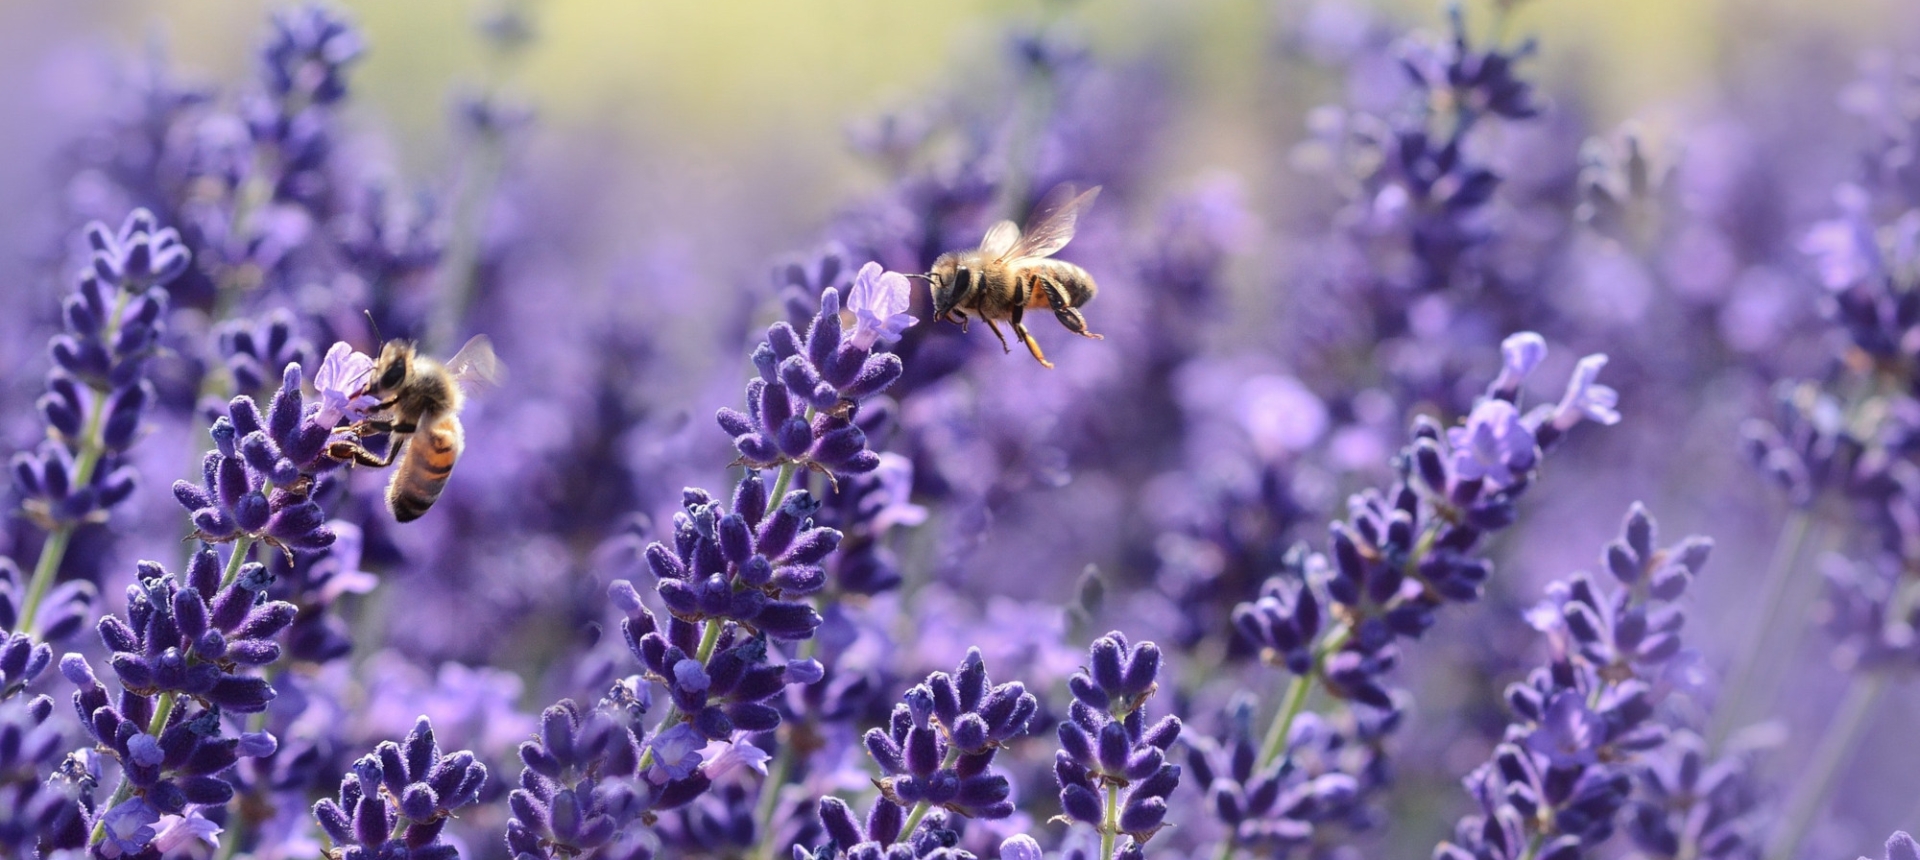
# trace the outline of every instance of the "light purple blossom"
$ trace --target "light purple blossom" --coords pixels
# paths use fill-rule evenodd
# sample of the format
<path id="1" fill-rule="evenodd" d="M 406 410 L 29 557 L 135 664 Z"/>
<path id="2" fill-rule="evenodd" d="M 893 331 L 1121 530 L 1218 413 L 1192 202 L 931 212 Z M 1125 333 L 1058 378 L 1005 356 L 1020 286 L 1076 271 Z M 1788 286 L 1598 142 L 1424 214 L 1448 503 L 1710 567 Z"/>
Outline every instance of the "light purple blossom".
<path id="1" fill-rule="evenodd" d="M 1561 691 L 1549 701 L 1543 721 L 1527 738 L 1527 748 L 1545 758 L 1553 766 L 1588 765 L 1596 760 L 1595 748 L 1599 742 L 1602 729 L 1599 717 L 1589 709 L 1580 694 Z"/>
<path id="2" fill-rule="evenodd" d="M 1593 354 L 1580 360 L 1569 382 L 1567 392 L 1555 410 L 1552 420 L 1555 427 L 1564 431 L 1578 424 L 1582 420 L 1592 420 L 1604 425 L 1616 424 L 1621 417 L 1617 410 L 1618 394 L 1611 387 L 1595 383 L 1597 376 L 1609 359 L 1603 354 Z"/>
<path id="3" fill-rule="evenodd" d="M 704 769 L 707 776 L 717 782 L 730 775 L 751 771 L 767 776 L 766 762 L 771 758 L 767 752 L 754 744 L 737 740 L 733 742 L 717 741 L 709 742 L 699 753 L 706 764 Z"/>
<path id="4" fill-rule="evenodd" d="M 1471 413 L 1465 426 L 1449 428 L 1447 433 L 1452 452 L 1451 466 L 1456 477 L 1462 480 L 1483 479 L 1495 486 L 1509 486 L 1516 480 L 1516 472 L 1523 473 L 1532 467 L 1535 459 L 1536 440 L 1532 431 L 1523 423 L 1517 410 L 1512 404 L 1501 400 L 1483 400 Z"/>
<path id="5" fill-rule="evenodd" d="M 705 747 L 705 740 L 689 724 L 682 722 L 661 732 L 648 742 L 653 755 L 652 765 L 645 771 L 646 778 L 655 785 L 688 777 L 703 761 L 701 750 Z"/>
<path id="6" fill-rule="evenodd" d="M 371 408 L 378 404 L 379 399 L 371 395 L 354 393 L 366 384 L 374 366 L 373 359 L 356 351 L 345 342 L 337 342 L 329 348 L 313 378 L 313 382 L 321 404 L 313 420 L 322 426 L 332 427 L 344 419 L 354 422 L 364 419 Z"/>
<path id="7" fill-rule="evenodd" d="M 152 846 L 165 855 L 185 847 L 196 839 L 203 840 L 210 846 L 219 847 L 218 835 L 224 830 L 220 825 L 201 816 L 199 808 L 189 810 L 186 815 L 165 815 L 160 817 L 155 834 L 152 839 Z"/>
<path id="8" fill-rule="evenodd" d="M 160 821 L 160 815 L 144 798 L 135 796 L 108 810 L 103 819 L 105 839 L 99 846 L 99 854 L 109 858 L 138 853 L 146 849 L 155 836 L 155 825 Z"/>
<path id="9" fill-rule="evenodd" d="M 1542 336 L 1533 332 L 1519 332 L 1508 337 L 1500 344 L 1503 361 L 1501 372 L 1490 387 L 1496 391 L 1511 391 L 1517 389 L 1522 382 L 1546 357 L 1548 350 L 1546 342 Z"/>
<path id="10" fill-rule="evenodd" d="M 899 341 L 903 331 L 917 323 L 917 318 L 907 313 L 911 300 L 910 283 L 904 275 L 883 270 L 879 263 L 869 261 L 858 273 L 847 297 L 847 309 L 855 315 L 855 328 L 849 339 L 859 349 L 871 349 L 877 340 L 889 344 Z"/>
<path id="11" fill-rule="evenodd" d="M 889 452 L 880 454 L 880 464 L 872 474 L 879 481 L 881 505 L 872 516 L 872 528 L 877 534 L 897 525 L 909 527 L 920 525 L 928 518 L 927 508 L 910 502 L 913 479 L 912 460 L 898 454 Z"/>

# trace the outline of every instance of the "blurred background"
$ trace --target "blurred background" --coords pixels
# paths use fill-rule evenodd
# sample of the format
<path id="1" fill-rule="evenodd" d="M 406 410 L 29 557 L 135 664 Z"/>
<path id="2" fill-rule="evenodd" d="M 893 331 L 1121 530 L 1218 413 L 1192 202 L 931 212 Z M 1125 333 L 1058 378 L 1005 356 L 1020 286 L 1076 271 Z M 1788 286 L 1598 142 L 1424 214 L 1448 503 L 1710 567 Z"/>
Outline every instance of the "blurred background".
<path id="1" fill-rule="evenodd" d="M 909 464 L 907 501 L 932 511 L 924 525 L 871 535 L 906 584 L 859 597 L 864 625 L 910 644 L 878 670 L 888 691 L 1013 628 L 993 667 L 1057 693 L 1091 635 L 1112 626 L 1169 644 L 1176 707 L 1207 732 L 1235 690 L 1278 691 L 1225 621 L 1297 539 L 1321 548 L 1349 493 L 1382 483 L 1412 415 L 1459 420 L 1498 369 L 1503 336 L 1538 329 L 1555 349 L 1526 394 L 1551 403 L 1578 356 L 1606 352 L 1625 422 L 1577 430 L 1493 552 L 1499 574 L 1485 602 L 1445 616 L 1398 673 L 1419 703 L 1401 737 L 1381 856 L 1423 856 L 1469 805 L 1458 779 L 1486 758 L 1506 718 L 1499 695 L 1542 651 L 1520 614 L 1552 580 L 1593 564 L 1632 500 L 1651 507 L 1669 540 L 1700 532 L 1720 541 L 1687 632 L 1708 675 L 1737 660 L 1757 616 L 1755 586 L 1811 477 L 1782 483 L 1750 462 L 1751 419 L 1796 426 L 1782 381 L 1837 379 L 1856 355 L 1833 320 L 1831 260 L 1806 237 L 1837 218 L 1892 221 L 1920 187 L 1873 179 L 1915 127 L 1920 6 L 1907 0 L 1489 0 L 1464 4 L 1471 43 L 1512 57 L 1538 114 L 1478 106 L 1464 159 L 1499 176 L 1498 194 L 1425 221 L 1410 214 L 1378 128 L 1446 130 L 1465 115 L 1405 74 L 1447 48 L 1446 10 L 1423 0 L 1132 0 L 1128 2 L 368 2 L 339 3 L 366 43 L 333 119 L 316 223 L 250 287 L 176 291 L 175 349 L 158 375 L 165 408 L 138 453 L 146 484 L 79 575 L 118 595 L 135 559 L 178 552 L 180 512 L 159 489 L 196 471 L 207 397 L 227 394 L 208 335 L 229 315 L 291 310 L 312 342 L 375 342 L 360 315 L 445 353 L 467 333 L 490 333 L 513 376 L 469 415 L 469 458 L 433 521 L 409 532 L 383 519 L 379 473 L 351 478 L 337 515 L 365 532 L 366 565 L 387 583 L 342 611 L 365 683 L 336 668 L 314 681 L 344 701 L 385 702 L 329 754 L 402 731 L 416 708 L 444 712 L 503 760 L 544 704 L 606 681 L 621 657 L 600 637 L 606 581 L 634 573 L 637 542 L 662 536 L 686 485 L 725 488 L 734 452 L 708 416 L 740 403 L 749 350 L 773 319 L 806 319 L 819 293 L 868 260 L 915 273 L 1063 180 L 1107 188 L 1068 252 L 1103 284 L 1087 315 L 1106 342 L 1073 342 L 1049 320 L 1035 328 L 1060 370 L 996 352 L 986 332 L 922 323 L 899 349 L 908 368 L 874 445 Z M 11 451 L 45 435 L 30 413 L 82 223 L 147 205 L 171 219 L 167 195 L 192 182 L 127 182 L 131 140 L 200 170 L 221 111 L 255 92 L 271 2 L 15 0 L 1 4 L 0 241 L 0 403 Z M 1759 695 L 1777 707 L 1763 773 L 1777 780 L 1801 767 L 1845 677 L 1814 624 L 1845 614 L 1822 597 L 1819 570 L 1885 550 L 1844 499 L 1818 510 Z M 1915 825 L 1915 749 L 1899 721 L 1920 695 L 1894 688 L 1810 845 L 1832 857 L 1872 851 L 1893 825 Z M 1090 564 L 1111 585 L 1095 621 L 1062 615 Z M 1046 821 L 1049 785 L 1039 753 L 1026 759 L 1032 821 Z M 1197 853 L 1211 831 L 1198 822 L 1160 847 Z M 17 522 L 0 548 L 22 558 L 41 537 Z M 207 94 L 189 109 L 159 108 L 185 90 Z"/>

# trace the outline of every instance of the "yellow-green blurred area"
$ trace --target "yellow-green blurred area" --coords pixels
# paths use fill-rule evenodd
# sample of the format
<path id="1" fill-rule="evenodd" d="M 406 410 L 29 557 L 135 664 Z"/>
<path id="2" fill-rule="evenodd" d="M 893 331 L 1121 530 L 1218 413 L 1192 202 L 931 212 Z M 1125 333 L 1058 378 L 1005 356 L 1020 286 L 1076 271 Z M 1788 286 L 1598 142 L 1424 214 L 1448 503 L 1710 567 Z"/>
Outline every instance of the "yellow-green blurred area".
<path id="1" fill-rule="evenodd" d="M 584 128 L 663 143 L 650 157 L 699 165 L 777 148 L 784 158 L 816 169 L 787 179 L 790 191 L 827 191 L 851 161 L 836 158 L 847 121 L 961 82 L 977 80 L 996 63 L 1007 25 L 1059 19 L 1081 28 L 1099 54 L 1116 60 L 1151 53 L 1180 72 L 1182 127 L 1207 129 L 1181 137 L 1195 161 L 1231 161 L 1244 154 L 1249 130 L 1234 127 L 1264 90 L 1288 87 L 1268 61 L 1289 25 L 1315 13 L 1314 0 L 1087 0 L 1078 3 L 1023 0 L 736 0 L 703 3 L 643 0 L 526 0 L 537 39 L 512 63 L 488 55 L 474 25 L 499 5 L 481 0 L 360 0 L 346 4 L 365 28 L 371 51 L 353 79 L 359 109 L 377 112 L 410 169 L 428 169 L 444 152 L 449 91 L 493 82 L 533 103 L 549 132 Z M 1880 44 L 1920 25 L 1920 4 L 1904 0 L 1532 0 L 1521 4 L 1509 29 L 1541 40 L 1540 70 L 1550 95 L 1580 90 L 1603 126 L 1709 96 L 1730 64 L 1766 62 L 1787 36 L 1826 42 L 1838 53 Z M 269 3 L 237 0 L 60 0 L 60 15 L 35 14 L 36 0 L 0 3 L 0 26 L 53 26 L 100 33 L 133 49 L 159 38 L 182 69 L 217 81 L 246 75 Z M 1435 0 L 1383 0 L 1374 6 L 1394 21 L 1437 29 L 1443 12 Z M 38 33 L 36 45 L 81 34 Z"/>

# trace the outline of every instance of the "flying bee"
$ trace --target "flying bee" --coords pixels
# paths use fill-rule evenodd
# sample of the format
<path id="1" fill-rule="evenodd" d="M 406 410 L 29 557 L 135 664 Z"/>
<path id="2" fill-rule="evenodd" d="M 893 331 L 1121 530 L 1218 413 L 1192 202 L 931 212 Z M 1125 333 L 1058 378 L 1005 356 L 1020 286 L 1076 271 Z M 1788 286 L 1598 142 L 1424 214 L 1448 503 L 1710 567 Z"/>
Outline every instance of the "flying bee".
<path id="1" fill-rule="evenodd" d="M 1010 348 L 995 320 L 1008 320 L 1016 335 L 1044 367 L 1053 367 L 1022 321 L 1027 309 L 1051 309 L 1057 320 L 1070 331 L 1095 340 L 1104 336 L 1091 332 L 1079 308 L 1093 300 L 1097 290 L 1093 277 L 1078 265 L 1050 258 L 1073 238 L 1078 218 L 1092 203 L 1101 189 L 1097 186 L 1082 192 L 1068 183 L 1052 189 L 1035 208 L 1024 232 L 1008 219 L 992 225 L 977 249 L 945 253 L 935 260 L 931 272 L 918 276 L 929 282 L 934 308 L 934 319 L 956 322 L 966 331 L 969 312 L 985 321 L 1008 353 Z"/>
<path id="2" fill-rule="evenodd" d="M 328 456 L 382 469 L 400 459 L 387 488 L 386 501 L 397 522 L 409 522 L 422 516 L 440 496 L 464 447 L 464 428 L 458 417 L 467 393 L 496 383 L 503 372 L 486 335 L 475 335 L 445 364 L 420 354 L 413 342 L 399 339 L 387 341 L 369 375 L 370 380 L 358 393 L 380 398 L 369 417 L 354 427 L 356 435 L 386 432 L 394 436 L 384 457 L 374 454 L 352 440 L 336 441 L 329 449 Z"/>

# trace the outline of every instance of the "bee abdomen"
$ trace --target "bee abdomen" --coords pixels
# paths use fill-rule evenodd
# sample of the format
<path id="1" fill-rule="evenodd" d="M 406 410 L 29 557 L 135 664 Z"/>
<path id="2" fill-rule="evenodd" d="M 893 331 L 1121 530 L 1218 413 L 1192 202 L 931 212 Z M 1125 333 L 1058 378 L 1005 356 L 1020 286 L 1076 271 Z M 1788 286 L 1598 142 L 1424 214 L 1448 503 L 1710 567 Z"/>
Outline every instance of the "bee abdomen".
<path id="1" fill-rule="evenodd" d="M 463 427 L 456 417 L 450 415 L 440 419 L 430 427 L 423 427 L 409 443 L 401 464 L 394 474 L 388 490 L 388 504 L 397 521 L 406 522 L 419 518 L 431 507 L 443 490 L 464 445 Z"/>
<path id="2" fill-rule="evenodd" d="M 1067 308 L 1084 306 L 1096 296 L 1097 288 L 1092 276 L 1084 269 L 1072 263 L 1052 259 L 1040 261 L 1035 265 L 1034 274 L 1041 282 L 1027 301 L 1030 307 L 1043 308 L 1055 305 Z"/>

